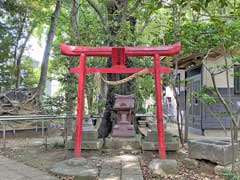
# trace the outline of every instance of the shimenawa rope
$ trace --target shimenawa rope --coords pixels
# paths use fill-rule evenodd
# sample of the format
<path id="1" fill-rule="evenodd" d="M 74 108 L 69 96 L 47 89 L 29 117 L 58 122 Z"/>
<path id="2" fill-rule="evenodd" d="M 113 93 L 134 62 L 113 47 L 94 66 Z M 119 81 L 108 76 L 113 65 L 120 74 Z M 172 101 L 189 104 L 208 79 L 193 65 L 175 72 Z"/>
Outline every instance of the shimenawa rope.
<path id="1" fill-rule="evenodd" d="M 138 72 L 133 74 L 128 77 L 121 80 L 115 81 L 110 81 L 106 80 L 102 77 L 100 73 L 97 73 L 96 76 L 100 77 L 101 80 L 107 84 L 115 86 L 118 85 L 126 83 L 129 81 L 130 81 L 139 76 L 141 76 L 145 75 L 149 73 L 148 68 L 146 68 Z"/>

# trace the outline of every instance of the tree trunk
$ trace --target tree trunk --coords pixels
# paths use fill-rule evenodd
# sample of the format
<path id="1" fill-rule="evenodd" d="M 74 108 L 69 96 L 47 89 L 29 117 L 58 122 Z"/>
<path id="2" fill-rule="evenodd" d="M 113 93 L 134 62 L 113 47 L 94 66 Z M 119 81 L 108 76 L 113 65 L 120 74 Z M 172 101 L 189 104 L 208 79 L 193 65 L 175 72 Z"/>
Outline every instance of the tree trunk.
<path id="1" fill-rule="evenodd" d="M 30 30 L 29 30 L 27 35 L 25 39 L 23 44 L 22 45 L 20 49 L 20 52 L 18 56 L 17 55 L 16 64 L 16 83 L 15 87 L 18 88 L 19 88 L 21 75 L 20 74 L 20 69 L 22 68 L 20 68 L 22 56 L 24 52 L 26 45 L 33 31 L 36 26 L 34 25 L 33 24 Z"/>
<path id="2" fill-rule="evenodd" d="M 109 25 L 108 29 L 110 36 L 108 37 L 110 37 L 108 41 L 109 46 L 118 45 L 124 45 L 117 42 L 116 43 L 116 38 L 121 27 L 122 22 L 127 20 L 126 12 L 128 4 L 128 0 L 108 0 L 107 2 L 107 6 Z M 105 138 L 111 133 L 112 127 L 112 119 L 113 107 L 115 100 L 114 94 L 117 92 L 113 86 L 108 86 L 106 103 L 105 106 L 105 111 L 103 117 L 102 122 L 98 130 L 99 136 L 101 138 Z M 118 79 L 123 76 L 121 76 L 112 74 L 107 74 L 107 80 L 112 81 L 114 81 Z M 111 62 L 111 58 L 109 58 L 107 63 L 109 68 L 112 64 Z M 119 88 L 121 93 L 121 89 L 126 92 L 125 87 L 124 87 Z M 127 92 L 128 94 L 131 92 Z M 132 88 L 127 88 L 130 89 Z"/>
<path id="3" fill-rule="evenodd" d="M 188 142 L 188 138 L 189 122 L 189 111 L 190 97 L 190 93 L 189 95 L 190 91 L 190 87 L 187 86 L 186 91 L 186 97 L 185 112 L 185 119 L 184 134 L 184 141 L 185 143 Z"/>
<path id="4" fill-rule="evenodd" d="M 68 74 L 67 77 L 67 82 L 65 90 L 66 98 L 66 108 L 65 110 L 67 115 L 72 116 L 75 114 L 75 108 L 77 92 L 77 79 L 75 75 L 73 74 Z M 71 19 L 71 25 L 70 30 L 71 28 L 70 44 L 75 45 L 77 45 L 79 37 L 77 29 L 78 29 L 78 0 L 72 0 Z M 72 57 L 69 57 L 68 64 L 68 68 L 76 66 L 79 62 L 79 60 L 74 61 Z M 72 123 L 72 119 L 69 119 L 66 126 L 68 127 L 72 127 L 73 121 Z M 72 128 L 69 128 L 70 133 L 72 133 Z"/>
<path id="5" fill-rule="evenodd" d="M 62 2 L 61 0 L 57 0 L 55 9 L 53 13 L 51 18 L 51 22 L 47 38 L 47 40 L 44 52 L 43 61 L 42 59 L 41 73 L 39 82 L 38 87 L 38 93 L 41 95 L 44 91 L 45 86 L 47 78 L 48 62 L 51 48 L 53 41 L 54 36 L 56 27 L 57 25 L 58 16 L 61 9 Z"/>
<path id="6" fill-rule="evenodd" d="M 173 76 L 173 81 L 172 85 L 173 85 L 174 96 L 176 101 L 177 119 L 177 123 L 179 136 L 182 147 L 184 147 L 183 130 L 183 118 L 182 114 L 180 110 L 180 102 L 179 98 L 177 94 L 176 88 L 176 84 L 181 82 L 177 82 L 178 66 L 178 60 L 179 58 L 177 54 L 174 61 L 175 67 L 175 68 Z M 180 27 L 181 24 L 180 19 L 180 9 L 177 5 L 176 8 L 174 5 L 173 10 L 173 22 L 174 20 L 173 27 L 175 36 L 175 40 L 178 41 L 179 41 Z M 180 88 L 179 91 L 180 93 Z M 179 116 L 180 114 L 180 118 Z"/>
<path id="7" fill-rule="evenodd" d="M 27 14 L 25 13 L 24 12 L 24 17 L 22 18 L 21 25 L 18 32 L 17 33 L 16 44 L 14 48 L 14 67 L 16 65 L 17 59 L 18 55 L 17 57 L 18 47 L 22 34 L 23 30 L 26 20 L 26 18 Z"/>

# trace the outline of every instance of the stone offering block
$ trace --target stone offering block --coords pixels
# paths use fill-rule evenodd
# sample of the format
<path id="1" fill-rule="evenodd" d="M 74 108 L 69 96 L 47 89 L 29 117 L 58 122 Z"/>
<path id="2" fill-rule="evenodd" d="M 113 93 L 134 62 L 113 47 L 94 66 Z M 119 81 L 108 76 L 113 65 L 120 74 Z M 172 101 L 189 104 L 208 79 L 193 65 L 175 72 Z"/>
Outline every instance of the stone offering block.
<path id="1" fill-rule="evenodd" d="M 230 141 L 223 141 L 203 140 L 195 140 L 193 141 L 189 141 L 188 145 L 189 149 L 189 158 L 196 159 L 201 159 L 208 160 L 212 162 L 214 162 L 220 165 L 226 165 L 231 163 L 233 156 L 232 150 L 232 146 Z M 237 151 L 238 146 L 236 143 L 234 146 L 236 153 Z"/>

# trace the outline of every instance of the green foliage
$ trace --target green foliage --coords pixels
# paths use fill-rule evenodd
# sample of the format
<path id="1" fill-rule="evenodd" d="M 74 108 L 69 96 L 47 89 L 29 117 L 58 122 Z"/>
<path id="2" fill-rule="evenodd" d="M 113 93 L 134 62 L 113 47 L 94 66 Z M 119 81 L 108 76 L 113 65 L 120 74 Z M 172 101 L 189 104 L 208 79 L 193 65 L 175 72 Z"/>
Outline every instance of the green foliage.
<path id="1" fill-rule="evenodd" d="M 74 40 L 70 40 L 72 27 L 71 26 L 71 16 L 72 0 L 64 0 L 57 26 L 50 60 L 48 78 L 53 80 L 57 80 L 61 82 L 60 95 L 65 97 L 60 101 L 57 97 L 52 99 L 48 98 L 44 98 L 43 103 L 53 105 L 53 109 L 47 106 L 49 110 L 58 113 L 62 112 L 65 107 L 66 94 L 72 94 L 72 101 L 76 102 L 77 76 L 69 73 L 69 68 L 73 66 L 77 66 L 79 62 L 79 58 L 69 58 L 60 55 L 59 48 L 59 43 L 63 42 L 88 46 L 103 46 L 108 45 L 109 41 L 113 41 L 115 45 L 142 45 L 153 46 L 174 43 L 178 37 L 181 42 L 182 46 L 181 54 L 202 53 L 206 53 L 209 49 L 220 46 L 223 42 L 228 50 L 232 50 L 239 48 L 240 36 L 240 19 L 235 17 L 240 16 L 240 0 L 236 1 L 235 7 L 233 1 L 215 0 L 190 0 L 158 1 L 153 0 L 145 1 L 129 1 L 127 11 L 118 12 L 111 17 L 108 17 L 106 6 L 107 1 L 101 1 L 97 0 L 93 1 L 98 7 L 104 18 L 108 20 L 104 28 L 95 10 L 86 1 L 78 0 L 77 34 Z M 22 39 L 28 29 L 34 24 L 37 26 L 34 32 L 34 36 L 38 38 L 40 43 L 48 30 L 52 11 L 54 7 L 55 1 L 45 0 L 21 0 L 17 1 L 13 0 L 5 0 L 0 6 L 0 87 L 7 89 L 13 87 L 10 83 L 14 78 L 14 50 L 17 44 L 21 44 Z M 150 74 L 136 79 L 134 86 L 138 111 L 142 111 L 144 101 L 154 95 L 153 78 Z M 104 103 L 103 99 L 99 99 L 98 88 L 93 75 L 87 75 L 86 79 L 85 92 L 87 100 L 92 102 L 89 105 L 89 112 L 93 113 L 102 108 Z M 21 66 L 23 74 L 20 85 L 29 87 L 36 85 L 39 74 L 39 70 L 33 70 L 31 60 L 29 57 L 24 56 Z M 129 65 L 139 67 L 152 67 L 152 59 L 148 58 L 129 58 Z M 87 67 L 107 67 L 107 58 L 92 57 L 87 59 Z M 210 92 L 203 90 L 196 95 L 207 104 L 217 103 Z M 23 20 L 24 14 L 26 17 L 23 36 L 18 40 L 17 39 Z M 115 39 L 105 30 L 110 27 L 117 29 Z M 133 30 L 129 20 L 131 18 L 136 18 L 136 25 Z M 164 76 L 163 81 L 164 85 L 168 84 L 169 76 Z M 233 59 L 236 64 L 240 62 L 240 58 L 237 57 Z M 122 21 L 118 18 L 124 14 L 126 19 Z M 175 23 L 177 18 L 180 23 Z M 168 66 L 173 64 L 167 63 Z"/>
<path id="2" fill-rule="evenodd" d="M 214 94 L 214 92 L 213 88 L 203 87 L 202 87 L 200 91 L 196 92 L 194 92 L 194 95 L 202 101 L 200 102 L 202 102 L 207 105 L 209 105 L 214 104 L 218 102 L 218 99 L 216 98 L 216 94 Z"/>
<path id="3" fill-rule="evenodd" d="M 232 59 L 232 60 L 234 64 L 240 64 L 240 56 L 237 56 Z"/>
<path id="4" fill-rule="evenodd" d="M 36 85 L 37 85 L 40 74 L 40 72 L 39 68 L 35 67 L 34 66 L 33 62 L 35 62 L 29 57 L 25 57 L 25 59 L 23 59 L 23 62 L 21 66 L 21 73 L 20 71 L 21 80 L 20 85 L 24 87 L 36 87 Z"/>
<path id="5" fill-rule="evenodd" d="M 209 22 L 186 22 L 181 26 L 180 37 L 180 41 L 182 45 L 182 53 L 204 53 L 206 52 L 210 49 L 216 47 L 220 45 L 222 36 L 219 34 L 218 29 L 213 23 Z M 174 32 L 172 27 L 166 35 L 166 41 L 169 43 L 173 43 L 175 38 L 174 37 Z"/>
<path id="6" fill-rule="evenodd" d="M 65 112 L 65 105 L 66 107 L 65 101 L 63 96 L 57 96 L 51 97 L 47 96 L 43 96 L 41 99 L 41 106 L 42 112 L 46 113 L 47 114 L 64 114 Z"/>
<path id="7" fill-rule="evenodd" d="M 144 109 L 144 105 L 143 107 L 145 100 L 146 100 L 153 96 L 154 92 L 154 80 L 152 75 L 147 75 L 143 77 L 138 77 L 136 80 L 135 86 L 135 90 L 136 102 L 135 101 L 136 107 L 136 111 L 142 113 L 143 113 Z"/>
<path id="8" fill-rule="evenodd" d="M 237 174 L 230 172 L 232 171 L 225 171 L 223 175 L 225 180 L 240 180 L 240 176 L 236 175 Z"/>
<path id="9" fill-rule="evenodd" d="M 43 28 L 44 23 L 46 22 L 46 18 L 50 18 L 48 16 L 49 9 L 52 3 L 51 1 L 44 1 L 38 0 L 34 1 L 26 0 L 17 0 L 19 1 L 11 0 L 3 0 L 0 4 L 0 68 L 1 72 L 0 77 L 0 82 L 1 90 L 7 90 L 14 87 L 15 82 L 17 78 L 16 75 L 17 64 L 17 60 L 21 52 L 21 48 L 23 47 L 23 43 L 26 38 L 28 33 L 31 28 L 37 26 L 37 30 L 40 32 L 39 30 Z M 36 76 L 32 76 L 33 80 L 30 80 L 31 76 L 24 78 L 22 85 L 31 86 L 36 85 Z M 29 61 L 23 62 L 23 69 L 20 71 L 24 72 L 28 65 L 28 71 L 32 71 L 30 67 Z M 29 75 L 36 73 L 31 73 Z M 24 49 L 27 50 L 27 48 Z"/>

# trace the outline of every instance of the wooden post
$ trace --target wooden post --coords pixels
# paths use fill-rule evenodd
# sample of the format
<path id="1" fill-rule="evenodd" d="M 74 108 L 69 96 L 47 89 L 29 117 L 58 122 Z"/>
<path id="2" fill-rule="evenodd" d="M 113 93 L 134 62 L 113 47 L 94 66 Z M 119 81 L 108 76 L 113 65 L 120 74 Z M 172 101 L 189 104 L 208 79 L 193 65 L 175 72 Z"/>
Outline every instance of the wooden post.
<path id="1" fill-rule="evenodd" d="M 185 119 L 184 134 L 184 142 L 187 142 L 188 140 L 188 136 L 189 120 L 189 106 L 191 102 L 190 103 L 190 98 L 189 94 L 190 92 L 190 88 L 187 83 L 186 95 L 186 99 L 185 110 Z"/>
<path id="2" fill-rule="evenodd" d="M 15 127 L 13 127 L 13 133 L 15 136 L 16 132 Z"/>
<path id="3" fill-rule="evenodd" d="M 3 147 L 4 151 L 6 147 L 6 125 L 4 121 L 3 123 Z"/>
<path id="4" fill-rule="evenodd" d="M 36 122 L 36 124 L 35 131 L 38 132 L 38 126 Z"/>
<path id="5" fill-rule="evenodd" d="M 47 141 L 48 143 L 47 139 L 48 133 L 48 128 L 46 128 L 45 139 L 45 151 L 47 151 Z"/>
<path id="6" fill-rule="evenodd" d="M 64 139 L 65 145 L 65 157 L 67 160 L 68 156 L 68 127 L 69 129 L 68 124 L 69 126 L 68 120 L 69 120 L 67 116 L 65 119 L 65 125 L 64 123 L 65 128 L 64 126 L 65 135 Z"/>
<path id="7" fill-rule="evenodd" d="M 42 137 L 44 137 L 44 120 L 42 120 Z"/>

